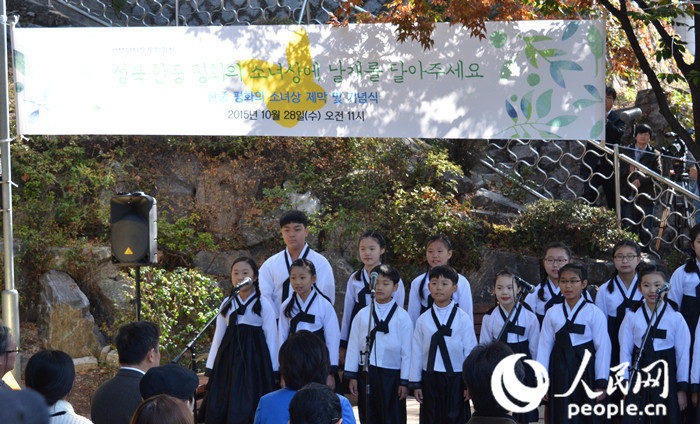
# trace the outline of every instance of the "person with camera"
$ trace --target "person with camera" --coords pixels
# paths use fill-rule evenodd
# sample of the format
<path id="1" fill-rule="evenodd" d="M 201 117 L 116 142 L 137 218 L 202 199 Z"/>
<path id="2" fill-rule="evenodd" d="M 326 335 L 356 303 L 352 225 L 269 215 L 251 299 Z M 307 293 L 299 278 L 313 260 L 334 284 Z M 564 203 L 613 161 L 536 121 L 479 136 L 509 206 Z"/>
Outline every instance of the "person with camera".
<path id="1" fill-rule="evenodd" d="M 621 187 L 623 202 L 621 214 L 625 225 L 629 230 L 639 235 L 640 243 L 647 247 L 651 239 L 653 224 L 653 216 L 656 193 L 653 178 L 637 170 L 634 165 L 620 167 L 622 171 Z M 636 141 L 625 148 L 625 153 L 649 169 L 661 175 L 662 171 L 661 156 L 659 151 L 651 145 L 652 130 L 647 124 L 636 125 L 634 136 Z"/>

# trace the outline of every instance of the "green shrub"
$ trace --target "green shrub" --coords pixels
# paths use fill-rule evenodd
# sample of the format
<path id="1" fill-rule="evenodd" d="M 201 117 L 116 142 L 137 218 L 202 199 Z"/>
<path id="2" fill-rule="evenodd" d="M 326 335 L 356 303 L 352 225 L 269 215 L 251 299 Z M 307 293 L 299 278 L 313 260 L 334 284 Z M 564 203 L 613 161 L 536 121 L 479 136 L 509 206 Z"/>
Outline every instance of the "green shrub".
<path id="1" fill-rule="evenodd" d="M 637 236 L 618 228 L 615 212 L 603 208 L 592 206 L 576 201 L 550 200 L 539 200 L 528 205 L 510 228 L 502 227 L 493 227 L 489 237 L 490 242 L 500 248 L 526 252 L 536 255 L 540 255 L 542 250 L 547 244 L 558 241 L 566 243 L 576 255 L 586 257 L 608 258 L 608 253 L 615 243 L 623 239 L 631 239 L 636 240 Z"/>
<path id="2" fill-rule="evenodd" d="M 214 314 L 224 295 L 215 280 L 196 271 L 180 268 L 170 271 L 150 267 L 141 269 L 141 292 L 142 306 L 141 319 L 156 323 L 161 331 L 160 343 L 163 363 L 169 361 L 180 352 Z M 135 320 L 135 307 L 122 312 L 117 320 L 119 326 Z M 201 338 L 198 344 L 198 354 L 206 353 L 204 349 L 214 330 L 212 325 L 207 336 Z M 134 284 L 135 270 L 131 269 L 124 275 L 127 280 Z"/>
<path id="3" fill-rule="evenodd" d="M 397 260 L 416 264 L 425 262 L 425 243 L 427 239 L 436 234 L 442 233 L 448 236 L 452 242 L 455 253 L 451 261 L 452 265 L 458 269 L 474 269 L 478 264 L 482 230 L 480 225 L 466 214 L 466 206 L 456 202 L 451 196 L 447 196 L 428 186 L 419 186 L 411 190 L 397 189 L 390 201 L 382 205 L 382 229 L 389 239 Z"/>
<path id="4" fill-rule="evenodd" d="M 200 229 L 204 227 L 204 221 L 198 214 L 193 212 L 189 215 L 178 219 L 174 223 L 167 222 L 167 213 L 161 213 L 158 225 L 158 248 L 163 250 L 165 257 L 161 261 L 167 264 L 173 263 L 180 266 L 191 266 L 195 252 L 205 249 L 213 250 L 215 246 L 213 235 Z"/>

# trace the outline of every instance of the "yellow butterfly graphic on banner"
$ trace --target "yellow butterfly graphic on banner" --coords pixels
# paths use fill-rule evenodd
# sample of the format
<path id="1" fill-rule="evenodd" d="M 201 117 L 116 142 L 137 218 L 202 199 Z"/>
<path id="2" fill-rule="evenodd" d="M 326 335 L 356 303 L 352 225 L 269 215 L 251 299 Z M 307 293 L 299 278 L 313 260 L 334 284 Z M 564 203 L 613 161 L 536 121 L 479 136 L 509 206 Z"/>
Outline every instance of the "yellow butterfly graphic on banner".
<path id="1" fill-rule="evenodd" d="M 304 117 L 304 112 L 317 110 L 325 106 L 326 102 L 325 90 L 314 81 L 315 70 L 310 51 L 310 45 L 307 33 L 303 28 L 294 32 L 286 48 L 287 63 L 288 67 L 284 67 L 279 63 L 271 63 L 257 59 L 251 59 L 239 62 L 242 78 L 245 85 L 254 92 L 258 92 L 264 95 L 264 101 L 274 121 L 283 126 L 289 128 L 294 127 Z"/>

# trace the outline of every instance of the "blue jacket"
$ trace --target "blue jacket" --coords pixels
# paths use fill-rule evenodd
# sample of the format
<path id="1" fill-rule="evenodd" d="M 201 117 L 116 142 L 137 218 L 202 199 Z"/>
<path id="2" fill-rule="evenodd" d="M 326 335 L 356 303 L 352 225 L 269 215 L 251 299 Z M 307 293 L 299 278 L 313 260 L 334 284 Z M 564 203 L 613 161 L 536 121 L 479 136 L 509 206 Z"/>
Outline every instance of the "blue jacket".
<path id="1" fill-rule="evenodd" d="M 289 420 L 289 404 L 296 391 L 287 388 L 283 388 L 263 396 L 260 400 L 256 411 L 254 424 L 287 424 Z M 356 424 L 352 407 L 348 399 L 343 396 L 338 395 L 341 402 L 343 424 Z"/>

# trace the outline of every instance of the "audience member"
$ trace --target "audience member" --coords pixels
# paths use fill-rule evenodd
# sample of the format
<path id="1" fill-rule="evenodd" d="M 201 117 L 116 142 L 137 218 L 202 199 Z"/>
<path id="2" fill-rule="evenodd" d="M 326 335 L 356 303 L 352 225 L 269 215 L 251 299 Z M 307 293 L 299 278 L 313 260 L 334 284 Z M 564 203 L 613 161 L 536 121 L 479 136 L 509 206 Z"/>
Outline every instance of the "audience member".
<path id="1" fill-rule="evenodd" d="M 160 394 L 143 401 L 136 410 L 130 422 L 132 424 L 194 424 L 194 417 L 192 412 L 185 403 L 173 397 L 164 394 Z"/>
<path id="2" fill-rule="evenodd" d="M 289 424 L 338 424 L 342 423 L 342 412 L 341 403 L 337 395 L 326 385 L 315 383 L 310 383 L 295 393 L 289 405 Z"/>
<path id="3" fill-rule="evenodd" d="M 55 350 L 44 350 L 35 354 L 29 359 L 25 371 L 25 382 L 26 386 L 40 393 L 44 398 L 49 408 L 50 424 L 90 424 L 91 421 L 75 413 L 71 404 L 65 400 L 73 386 L 75 375 L 75 368 L 71 357 L 66 352 Z"/>
<path id="4" fill-rule="evenodd" d="M 41 395 L 30 389 L 23 390 L 10 390 L 0 391 L 0 423 L 25 424 L 49 424 L 49 415 L 45 400 Z"/>
<path id="5" fill-rule="evenodd" d="M 474 406 L 474 412 L 467 424 L 515 424 L 512 413 L 504 409 L 497 401 L 494 396 L 491 385 L 491 378 L 498 363 L 505 358 L 515 352 L 507 345 L 500 342 L 494 342 L 489 344 L 476 346 L 465 360 L 463 366 L 462 376 L 466 385 L 469 397 L 472 401 Z M 524 379 L 524 369 L 521 363 L 517 362 L 515 373 L 520 379 Z"/>
<path id="6" fill-rule="evenodd" d="M 328 350 L 324 342 L 316 335 L 306 330 L 302 330 L 291 335 L 280 348 L 279 357 L 280 373 L 284 384 L 284 388 L 263 396 L 258 404 L 255 416 L 255 424 L 273 424 L 286 423 L 289 419 L 289 408 L 290 402 L 297 390 L 312 382 L 324 384 L 329 373 L 330 365 Z M 344 424 L 355 424 L 354 414 L 351 405 L 345 397 L 338 395 L 342 408 L 342 416 Z"/>
<path id="7" fill-rule="evenodd" d="M 195 393 L 199 383 L 199 380 L 195 372 L 187 368 L 174 364 L 165 364 L 167 365 L 152 368 L 148 370 L 141 380 L 139 386 L 141 395 L 144 400 L 160 394 L 165 394 L 184 401 L 191 410 L 194 405 Z"/>
<path id="8" fill-rule="evenodd" d="M 3 325 L 0 325 L 0 391 L 11 390 L 13 389 L 3 381 L 2 378 L 6 374 L 14 369 L 14 365 L 18 352 L 17 346 L 11 333 L 9 328 Z"/>
<path id="9" fill-rule="evenodd" d="M 150 369 L 160 364 L 160 355 L 158 343 L 160 334 L 158 327 L 152 323 L 142 321 L 126 325 L 120 328 L 115 341 L 121 367 L 115 377 L 102 384 L 93 395 L 91 405 L 91 416 L 94 424 L 128 424 L 134 412 L 139 406 L 142 400 L 139 384 L 144 374 Z"/>

